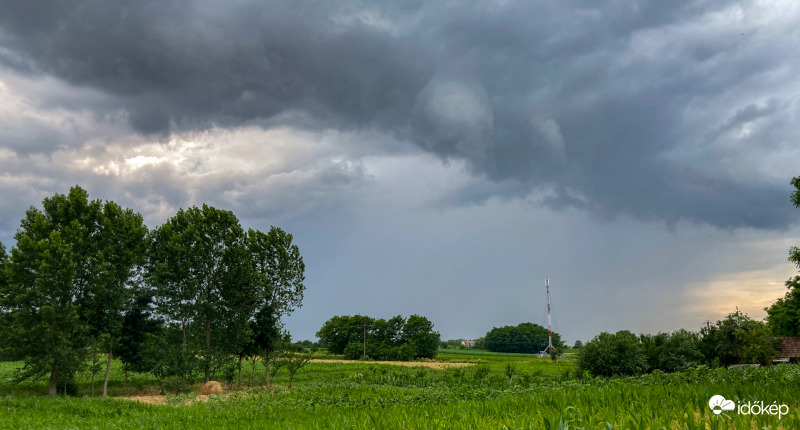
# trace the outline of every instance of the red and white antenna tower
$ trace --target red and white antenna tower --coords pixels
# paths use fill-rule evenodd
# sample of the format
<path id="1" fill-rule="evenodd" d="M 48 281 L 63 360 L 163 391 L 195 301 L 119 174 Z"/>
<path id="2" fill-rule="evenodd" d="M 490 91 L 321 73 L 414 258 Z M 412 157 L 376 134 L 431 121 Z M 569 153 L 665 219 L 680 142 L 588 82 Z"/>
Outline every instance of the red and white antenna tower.
<path id="1" fill-rule="evenodd" d="M 552 342 L 552 331 L 551 308 L 551 303 L 549 287 L 549 279 L 546 279 L 546 296 L 547 312 L 548 334 L 548 346 L 539 354 L 543 355 L 550 355 L 554 349 Z"/>

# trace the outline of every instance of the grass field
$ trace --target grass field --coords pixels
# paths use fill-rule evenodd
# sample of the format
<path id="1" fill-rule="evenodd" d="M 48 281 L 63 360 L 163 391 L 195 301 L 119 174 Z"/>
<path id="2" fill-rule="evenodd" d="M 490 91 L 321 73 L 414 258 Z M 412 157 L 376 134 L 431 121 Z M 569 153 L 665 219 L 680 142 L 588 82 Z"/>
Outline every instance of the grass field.
<path id="1" fill-rule="evenodd" d="M 459 356 L 475 365 L 442 369 L 390 366 L 372 362 L 338 363 L 311 363 L 297 374 L 293 390 L 286 390 L 286 375 L 279 375 L 274 388 L 229 390 L 226 394 L 210 397 L 207 403 L 186 401 L 193 396 L 170 397 L 166 405 L 151 405 L 113 398 L 108 399 L 85 397 L 89 392 L 87 375 L 80 375 L 77 381 L 79 396 L 51 398 L 42 395 L 46 390 L 46 381 L 37 381 L 14 387 L 9 380 L 19 363 L 0 363 L 0 428 L 236 428 L 425 429 L 503 429 L 614 428 L 725 429 L 800 428 L 799 401 L 800 367 L 787 365 L 758 369 L 698 369 L 682 373 L 608 379 L 579 377 L 571 360 L 557 362 L 528 356 L 448 353 L 441 353 L 441 360 L 454 363 Z M 738 403 L 757 401 L 789 405 L 790 412 L 780 418 L 768 414 L 715 416 L 708 407 L 709 397 L 719 394 Z M 157 391 L 157 380 L 148 374 L 129 375 L 139 393 Z M 111 393 L 116 397 L 122 391 L 122 373 L 118 362 L 112 370 Z"/>

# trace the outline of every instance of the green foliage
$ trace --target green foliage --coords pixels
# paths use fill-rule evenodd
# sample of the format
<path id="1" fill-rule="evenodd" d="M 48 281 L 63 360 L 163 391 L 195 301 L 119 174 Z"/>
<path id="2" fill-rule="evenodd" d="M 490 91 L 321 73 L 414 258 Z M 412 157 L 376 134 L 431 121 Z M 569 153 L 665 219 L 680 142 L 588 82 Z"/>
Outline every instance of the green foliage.
<path id="1" fill-rule="evenodd" d="M 482 380 L 486 378 L 490 372 L 490 369 L 488 365 L 484 364 L 479 364 L 473 367 L 473 378 L 476 380 Z"/>
<path id="2" fill-rule="evenodd" d="M 721 365 L 726 366 L 741 363 L 757 363 L 768 364 L 777 353 L 777 347 L 776 342 L 768 337 L 768 329 L 763 323 L 753 320 L 738 310 L 715 324 L 702 328 L 700 347 L 708 363 L 715 360 Z"/>
<path id="3" fill-rule="evenodd" d="M 140 369 L 145 369 L 161 379 L 169 377 L 179 377 L 189 383 L 195 382 L 204 369 L 203 354 L 202 349 L 191 344 L 185 347 L 181 343 L 182 334 L 179 327 L 168 327 L 156 334 L 147 334 L 142 345 Z"/>
<path id="4" fill-rule="evenodd" d="M 3 357 L 26 361 L 26 366 L 19 374 L 19 379 L 33 378 L 51 372 L 50 394 L 55 394 L 55 385 L 61 373 L 69 375 L 81 367 L 89 344 L 103 333 L 116 334 L 121 324 L 121 311 L 128 297 L 128 284 L 143 256 L 146 229 L 140 215 L 113 202 L 90 201 L 87 192 L 79 187 L 73 187 L 67 195 L 57 194 L 43 201 L 41 210 L 33 207 L 28 210 L 15 236 L 17 244 L 12 250 L 11 259 L 7 262 L 0 288 L 0 308 L 5 328 L 2 333 Z M 31 343 L 32 338 L 43 340 Z"/>
<path id="5" fill-rule="evenodd" d="M 644 373 L 648 368 L 646 351 L 638 338 L 630 332 L 625 330 L 612 334 L 604 332 L 594 338 L 581 349 L 578 356 L 578 366 L 581 371 L 587 371 L 591 374 L 599 376 L 634 375 Z"/>
<path id="6" fill-rule="evenodd" d="M 330 352 L 334 354 L 343 354 L 345 349 L 349 345 L 363 340 L 363 331 L 364 327 L 371 328 L 374 321 L 372 318 L 360 315 L 352 316 L 335 316 L 325 322 L 316 335 L 320 339 L 320 343 Z"/>
<path id="7" fill-rule="evenodd" d="M 168 321 L 181 325 L 183 344 L 195 343 L 203 345 L 205 379 L 208 380 L 213 364 L 210 358 L 216 355 L 237 353 L 247 340 L 220 332 L 227 327 L 244 327 L 253 313 L 258 296 L 253 282 L 249 254 L 245 244 L 245 234 L 236 217 L 232 212 L 217 209 L 204 204 L 202 208 L 194 207 L 183 209 L 152 233 L 152 245 L 147 262 L 147 276 L 154 289 L 157 309 Z"/>
<path id="8" fill-rule="evenodd" d="M 537 353 L 543 351 L 548 345 L 548 329 L 539 325 L 527 322 L 514 326 L 496 327 L 489 331 L 484 338 L 485 345 L 485 349 L 495 352 L 522 353 Z M 563 346 L 559 333 L 552 333 L 553 345 L 558 348 Z"/>
<path id="9" fill-rule="evenodd" d="M 161 384 L 162 390 L 165 392 L 174 392 L 176 396 L 183 392 L 185 393 L 191 390 L 191 385 L 184 378 L 177 376 L 171 376 L 164 379 Z"/>
<path id="10" fill-rule="evenodd" d="M 0 292 L 6 291 L 7 277 L 5 269 L 8 258 L 5 247 L 0 240 Z M 0 318 L 4 314 L 3 310 L 4 309 L 0 307 Z M 0 301 L 0 306 L 2 305 L 2 301 Z"/>
<path id="11" fill-rule="evenodd" d="M 784 298 L 780 298 L 771 306 L 765 309 L 768 314 L 767 319 L 770 332 L 775 336 L 800 336 L 800 276 L 796 276 L 786 281 L 786 286 L 788 290 Z M 791 196 L 791 201 L 796 207 L 800 208 L 800 177 L 796 177 L 792 179 L 791 183 L 796 189 Z M 789 252 L 789 261 L 794 262 L 800 269 L 800 248 L 796 247 L 792 247 Z"/>
<path id="12" fill-rule="evenodd" d="M 696 369 L 671 374 L 652 374 L 618 379 L 550 380 L 535 382 L 529 387 L 488 376 L 480 381 L 449 377 L 450 371 L 428 371 L 423 379 L 413 377 L 413 371 L 394 368 L 382 376 L 354 378 L 356 371 L 368 376 L 367 364 L 310 363 L 306 371 L 299 374 L 293 389 L 244 393 L 188 406 L 154 406 L 135 402 L 81 398 L 0 397 L 0 424 L 3 428 L 74 429 L 111 428 L 142 429 L 194 428 L 200 423 L 213 423 L 216 428 L 347 428 L 356 430 L 379 428 L 452 429 L 493 429 L 493 428 L 549 429 L 659 429 L 659 428 L 701 429 L 800 428 L 800 415 L 794 412 L 780 418 L 767 414 L 760 415 L 731 414 L 730 418 L 715 416 L 708 407 L 708 400 L 713 394 L 730 393 L 737 403 L 749 399 L 777 399 L 793 408 L 798 404 L 797 381 L 800 380 L 800 369 L 797 366 L 774 366 L 760 369 Z M 318 379 L 301 383 L 299 376 L 318 372 Z"/>
<path id="13" fill-rule="evenodd" d="M 292 244 L 293 236 L 274 226 L 266 234 L 256 230 L 247 230 L 246 244 L 252 266 L 253 280 L 261 307 L 269 305 L 278 315 L 287 315 L 301 306 L 305 290 L 304 281 L 305 266 L 297 245 Z"/>
<path id="14" fill-rule="evenodd" d="M 368 358 L 379 360 L 409 360 L 415 358 L 433 358 L 438 351 L 439 339 L 439 334 L 433 330 L 433 325 L 427 318 L 412 314 L 408 319 L 404 319 L 400 316 L 396 316 L 387 320 L 381 319 L 375 319 L 360 315 L 354 316 L 335 316 L 326 322 L 317 334 L 321 344 L 325 346 L 330 353 L 341 354 L 350 359 L 358 359 L 364 356 L 364 336 L 366 332 L 366 354 Z"/>
<path id="15" fill-rule="evenodd" d="M 434 358 L 438 349 L 439 333 L 433 330 L 433 323 L 426 318 L 418 315 L 412 314 L 405 322 L 402 329 L 401 341 L 413 347 L 415 350 L 414 358 Z"/>
<path id="16" fill-rule="evenodd" d="M 150 311 L 151 297 L 146 292 L 138 291 L 132 298 L 123 318 L 122 326 L 114 350 L 114 355 L 118 357 L 134 371 L 142 371 L 146 370 L 142 364 L 144 359 L 143 354 L 145 341 L 148 335 L 160 336 L 163 325 L 161 321 L 153 318 Z"/>
<path id="17" fill-rule="evenodd" d="M 699 365 L 705 361 L 700 349 L 700 340 L 698 334 L 687 330 L 681 329 L 671 334 L 667 333 L 659 333 L 655 335 L 641 335 L 640 340 L 645 351 L 649 370 L 659 370 L 667 372 L 681 371 Z"/>

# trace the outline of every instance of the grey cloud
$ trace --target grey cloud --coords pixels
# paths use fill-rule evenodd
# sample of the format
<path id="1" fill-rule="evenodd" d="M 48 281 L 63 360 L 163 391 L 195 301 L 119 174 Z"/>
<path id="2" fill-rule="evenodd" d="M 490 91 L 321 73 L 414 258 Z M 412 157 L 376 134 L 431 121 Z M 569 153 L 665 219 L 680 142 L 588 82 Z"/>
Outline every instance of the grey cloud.
<path id="1" fill-rule="evenodd" d="M 621 215 L 673 223 L 686 220 L 724 227 L 786 228 L 792 218 L 785 186 L 763 178 L 740 179 L 720 163 L 719 151 L 734 157 L 737 139 L 725 133 L 744 121 L 770 117 L 772 130 L 759 135 L 773 140 L 753 144 L 784 148 L 799 107 L 788 100 L 793 84 L 777 75 L 797 76 L 796 36 L 787 37 L 786 22 L 766 27 L 750 16 L 761 13 L 756 4 L 713 1 L 597 4 L 589 1 L 496 4 L 484 2 L 410 4 L 390 1 L 367 9 L 358 2 L 139 2 L 131 4 L 91 1 L 57 6 L 35 2 L 4 2 L 0 25 L 6 46 L 0 60 L 7 68 L 30 69 L 114 96 L 127 112 L 130 125 L 142 134 L 154 134 L 290 118 L 300 118 L 304 127 L 349 130 L 375 130 L 410 141 L 446 160 L 465 160 L 471 172 L 498 185 L 495 193 L 467 192 L 449 199 L 458 203 L 477 203 L 493 196 L 520 197 L 546 189 L 553 193 L 541 202 L 556 208 L 581 207 L 608 219 Z M 694 144 L 698 157 L 668 158 Z M 728 8 L 740 8 L 741 14 L 725 15 Z"/>

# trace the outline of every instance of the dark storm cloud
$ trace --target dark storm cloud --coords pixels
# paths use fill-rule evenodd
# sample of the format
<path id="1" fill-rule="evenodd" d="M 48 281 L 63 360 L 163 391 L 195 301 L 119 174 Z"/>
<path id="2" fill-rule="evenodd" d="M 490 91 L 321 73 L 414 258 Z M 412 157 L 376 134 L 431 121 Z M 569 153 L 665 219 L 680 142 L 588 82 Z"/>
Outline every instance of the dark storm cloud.
<path id="1" fill-rule="evenodd" d="M 706 222 L 720 227 L 786 228 L 792 215 L 783 184 L 757 176 L 739 177 L 720 160 L 747 159 L 754 146 L 787 147 L 797 112 L 787 80 L 797 75 L 796 36 L 788 36 L 780 21 L 773 26 L 756 4 L 720 2 L 616 2 L 600 6 L 595 2 L 454 2 L 364 4 L 357 2 L 148 2 L 124 3 L 102 1 L 71 3 L 4 2 L 0 19 L 1 36 L 6 49 L 0 59 L 7 67 L 55 76 L 77 86 L 93 88 L 119 99 L 133 128 L 146 135 L 283 118 L 304 118 L 299 127 L 378 130 L 412 142 L 446 160 L 465 160 L 471 172 L 496 184 L 450 198 L 460 203 L 480 202 L 493 196 L 524 197 L 537 190 L 549 193 L 542 201 L 555 208 L 582 207 L 609 219 L 621 214 L 649 220 Z M 770 127 L 757 126 L 768 119 Z"/>

